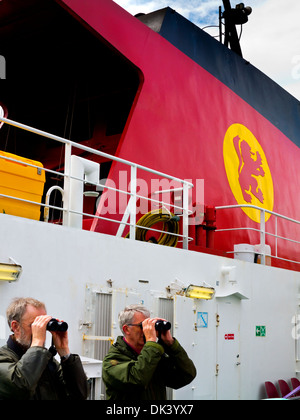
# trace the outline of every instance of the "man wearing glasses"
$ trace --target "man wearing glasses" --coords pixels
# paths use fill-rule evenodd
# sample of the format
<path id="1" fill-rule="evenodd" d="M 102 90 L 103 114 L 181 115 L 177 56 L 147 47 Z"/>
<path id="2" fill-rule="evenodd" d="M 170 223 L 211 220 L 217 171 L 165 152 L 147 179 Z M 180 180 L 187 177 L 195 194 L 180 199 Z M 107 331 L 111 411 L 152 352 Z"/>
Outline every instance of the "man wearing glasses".
<path id="1" fill-rule="evenodd" d="M 196 370 L 193 363 L 177 340 L 173 338 L 169 330 L 163 330 L 158 334 L 154 324 L 161 318 L 150 318 L 150 313 L 143 305 L 129 305 L 119 315 L 119 324 L 124 336 L 119 336 L 110 349 L 103 361 L 103 380 L 106 386 L 106 399 L 111 400 L 166 400 L 166 387 L 177 389 L 189 384 L 196 377 Z"/>

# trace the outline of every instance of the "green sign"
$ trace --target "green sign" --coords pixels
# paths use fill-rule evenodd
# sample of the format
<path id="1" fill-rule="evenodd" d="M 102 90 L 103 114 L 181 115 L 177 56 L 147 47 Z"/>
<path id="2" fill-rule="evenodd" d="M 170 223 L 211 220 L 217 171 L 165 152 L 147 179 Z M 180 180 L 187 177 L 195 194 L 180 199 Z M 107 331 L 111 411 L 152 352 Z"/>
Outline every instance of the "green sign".
<path id="1" fill-rule="evenodd" d="M 265 337 L 266 335 L 266 326 L 256 326 L 256 337 Z"/>

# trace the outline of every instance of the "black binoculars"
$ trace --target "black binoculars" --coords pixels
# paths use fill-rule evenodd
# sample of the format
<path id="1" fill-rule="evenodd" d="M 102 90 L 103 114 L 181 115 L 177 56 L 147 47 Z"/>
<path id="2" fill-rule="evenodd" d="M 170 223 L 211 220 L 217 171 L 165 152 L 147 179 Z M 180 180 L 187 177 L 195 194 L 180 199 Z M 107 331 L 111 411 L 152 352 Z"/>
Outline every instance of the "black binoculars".
<path id="1" fill-rule="evenodd" d="M 49 331 L 53 331 L 64 332 L 68 330 L 68 325 L 67 323 L 63 321 L 59 321 L 54 318 L 53 318 L 48 322 L 46 330 L 47 329 Z"/>
<path id="2" fill-rule="evenodd" d="M 170 330 L 171 328 L 171 323 L 167 321 L 159 320 L 157 322 L 156 320 L 155 327 L 156 331 L 160 332 Z"/>

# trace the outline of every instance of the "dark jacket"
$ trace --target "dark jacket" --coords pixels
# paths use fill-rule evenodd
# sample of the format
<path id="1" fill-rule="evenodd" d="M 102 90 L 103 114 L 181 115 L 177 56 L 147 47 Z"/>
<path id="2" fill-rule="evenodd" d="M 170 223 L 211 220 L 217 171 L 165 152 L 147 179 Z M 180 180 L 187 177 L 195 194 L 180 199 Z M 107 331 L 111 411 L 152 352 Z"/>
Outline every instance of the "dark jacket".
<path id="1" fill-rule="evenodd" d="M 166 387 L 177 389 L 189 384 L 196 377 L 196 370 L 192 361 L 176 339 L 171 347 L 164 346 L 162 343 L 150 342 L 146 342 L 139 356 L 124 340 L 120 335 L 110 349 L 103 361 L 103 380 L 106 386 L 106 395 L 107 399 L 116 400 L 166 400 Z"/>
<path id="2" fill-rule="evenodd" d="M 0 348 L 0 400 L 18 399 L 23 400 L 48 400 L 83 399 L 87 399 L 87 379 L 82 366 L 79 356 L 71 354 L 68 359 L 60 364 L 54 359 L 52 354 L 46 348 L 40 347 L 31 347 L 25 352 L 19 344 L 10 337 L 6 345 Z"/>

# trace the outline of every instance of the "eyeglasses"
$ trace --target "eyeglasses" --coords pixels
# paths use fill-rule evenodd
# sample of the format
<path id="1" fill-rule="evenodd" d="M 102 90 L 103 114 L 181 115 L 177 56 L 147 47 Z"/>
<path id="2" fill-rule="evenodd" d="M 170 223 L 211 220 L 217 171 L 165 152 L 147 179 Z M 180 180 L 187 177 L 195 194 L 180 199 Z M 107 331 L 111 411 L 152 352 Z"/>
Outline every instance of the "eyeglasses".
<path id="1" fill-rule="evenodd" d="M 126 324 L 128 326 L 137 326 L 141 328 L 142 329 L 143 328 L 142 323 L 143 322 L 141 322 L 136 324 L 132 323 Z"/>

